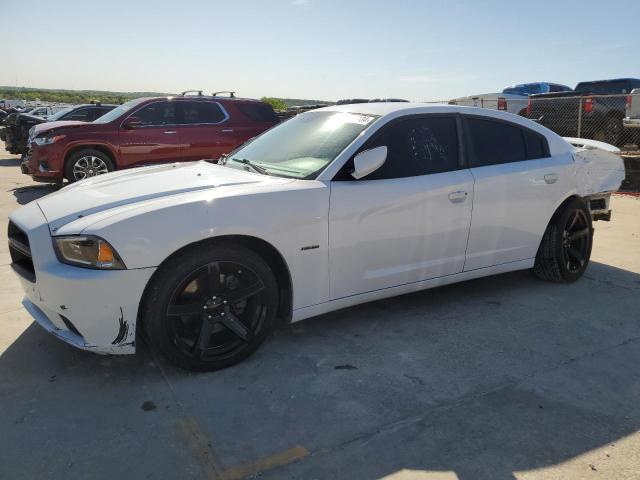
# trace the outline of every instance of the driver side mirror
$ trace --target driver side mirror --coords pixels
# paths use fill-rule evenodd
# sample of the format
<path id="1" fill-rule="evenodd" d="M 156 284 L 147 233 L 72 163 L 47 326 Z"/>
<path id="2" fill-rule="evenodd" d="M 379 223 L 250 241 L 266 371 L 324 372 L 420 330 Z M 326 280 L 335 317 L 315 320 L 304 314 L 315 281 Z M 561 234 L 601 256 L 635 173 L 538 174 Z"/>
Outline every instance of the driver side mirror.
<path id="1" fill-rule="evenodd" d="M 132 116 L 124 120 L 122 127 L 126 129 L 131 130 L 139 127 L 142 126 L 142 122 L 138 117 Z"/>
<path id="2" fill-rule="evenodd" d="M 381 167 L 385 163 L 388 151 L 386 146 L 381 146 L 361 152 L 354 157 L 354 171 L 350 174 L 356 179 L 360 179 L 372 173 Z"/>

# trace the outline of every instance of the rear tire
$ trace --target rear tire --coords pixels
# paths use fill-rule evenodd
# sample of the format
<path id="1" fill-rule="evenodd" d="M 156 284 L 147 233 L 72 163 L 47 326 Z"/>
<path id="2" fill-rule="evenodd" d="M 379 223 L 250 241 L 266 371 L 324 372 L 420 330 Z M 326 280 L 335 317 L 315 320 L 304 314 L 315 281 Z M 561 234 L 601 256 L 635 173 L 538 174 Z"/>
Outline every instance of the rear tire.
<path id="1" fill-rule="evenodd" d="M 114 171 L 114 166 L 110 157 L 101 151 L 93 149 L 83 149 L 71 155 L 65 162 L 65 178 L 71 183 L 85 179 Z"/>
<path id="2" fill-rule="evenodd" d="M 170 259 L 159 268 L 147 290 L 141 309 L 142 325 L 151 345 L 171 362 L 185 370 L 196 371 L 211 371 L 225 368 L 241 362 L 257 350 L 274 328 L 278 303 L 278 287 L 274 274 L 264 260 L 254 252 L 244 247 L 221 245 L 208 245 L 190 248 Z"/>
<path id="3" fill-rule="evenodd" d="M 575 198 L 569 201 L 563 209 L 555 214 L 547 227 L 536 256 L 533 272 L 537 277 L 548 281 L 570 283 L 575 281 L 582 276 L 588 265 L 592 247 L 593 231 L 590 213 L 582 199 Z"/>

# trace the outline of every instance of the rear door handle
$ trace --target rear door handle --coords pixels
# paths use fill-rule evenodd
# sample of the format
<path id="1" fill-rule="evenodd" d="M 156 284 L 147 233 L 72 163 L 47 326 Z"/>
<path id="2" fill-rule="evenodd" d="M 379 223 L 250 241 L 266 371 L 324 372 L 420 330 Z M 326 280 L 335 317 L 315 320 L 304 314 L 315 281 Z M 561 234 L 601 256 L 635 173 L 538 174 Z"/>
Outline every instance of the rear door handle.
<path id="1" fill-rule="evenodd" d="M 544 181 L 548 184 L 552 184 L 556 182 L 557 181 L 559 177 L 557 173 L 552 173 L 548 174 L 545 174 L 544 177 Z"/>
<path id="2" fill-rule="evenodd" d="M 453 203 L 460 203 L 466 200 L 467 196 L 468 196 L 468 192 L 464 191 L 457 191 L 449 194 L 448 199 Z"/>
<path id="3" fill-rule="evenodd" d="M 232 133 L 235 131 L 232 129 L 222 129 L 221 132 L 228 133 Z"/>
<path id="4" fill-rule="evenodd" d="M 178 133 L 174 130 L 168 130 L 163 133 L 165 134 L 174 134 Z"/>

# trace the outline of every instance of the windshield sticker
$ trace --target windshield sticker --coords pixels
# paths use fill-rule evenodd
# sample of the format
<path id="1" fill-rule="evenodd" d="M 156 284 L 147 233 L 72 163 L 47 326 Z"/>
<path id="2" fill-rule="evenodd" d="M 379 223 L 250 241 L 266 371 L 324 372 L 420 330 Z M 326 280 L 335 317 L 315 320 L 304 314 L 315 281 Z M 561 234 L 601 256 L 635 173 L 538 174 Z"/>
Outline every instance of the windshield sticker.
<path id="1" fill-rule="evenodd" d="M 367 125 L 372 121 L 373 121 L 375 117 L 367 115 L 362 115 L 350 114 L 348 118 L 346 120 L 345 118 L 345 123 L 352 123 L 360 125 Z"/>

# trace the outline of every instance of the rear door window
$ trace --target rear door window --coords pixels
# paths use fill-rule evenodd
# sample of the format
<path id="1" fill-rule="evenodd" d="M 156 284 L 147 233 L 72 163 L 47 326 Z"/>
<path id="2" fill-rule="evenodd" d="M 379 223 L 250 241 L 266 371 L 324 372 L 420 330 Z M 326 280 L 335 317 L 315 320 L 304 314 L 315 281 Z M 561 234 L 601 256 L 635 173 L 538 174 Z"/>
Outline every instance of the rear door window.
<path id="1" fill-rule="evenodd" d="M 190 101 L 186 102 L 181 102 L 182 110 L 182 119 L 181 123 L 186 124 L 216 124 L 225 120 L 227 116 L 219 104 L 215 102 L 197 101 L 198 102 Z"/>
<path id="2" fill-rule="evenodd" d="M 234 105 L 251 120 L 257 122 L 278 122 L 278 117 L 273 109 L 270 105 L 263 103 L 257 103 L 239 102 Z"/>
<path id="3" fill-rule="evenodd" d="M 522 129 L 517 126 L 506 123 L 476 118 L 468 118 L 467 123 L 476 167 L 520 161 L 527 159 L 526 149 Z"/>
<path id="4" fill-rule="evenodd" d="M 526 129 L 522 130 L 524 136 L 527 159 L 534 159 L 548 157 L 547 149 L 547 145 L 546 141 L 542 135 L 536 133 Z"/>

